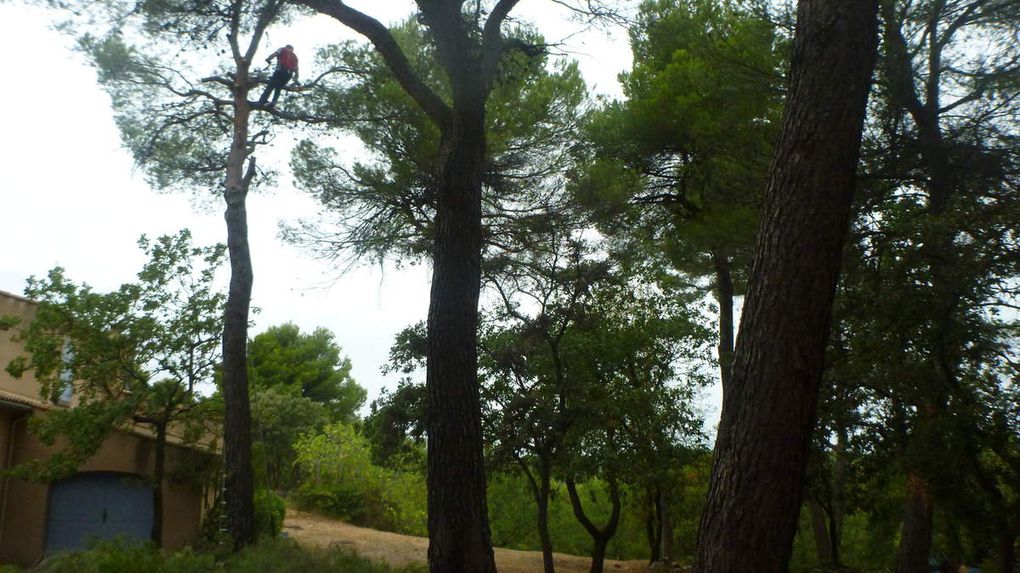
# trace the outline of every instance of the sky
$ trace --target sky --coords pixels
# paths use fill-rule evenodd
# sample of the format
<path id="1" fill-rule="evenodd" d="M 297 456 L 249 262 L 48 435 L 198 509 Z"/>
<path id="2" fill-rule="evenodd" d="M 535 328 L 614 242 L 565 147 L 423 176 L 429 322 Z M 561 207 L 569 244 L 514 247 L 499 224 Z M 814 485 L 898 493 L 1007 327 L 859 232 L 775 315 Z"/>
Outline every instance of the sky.
<path id="1" fill-rule="evenodd" d="M 5 77 L 0 93 L 0 245 L 0 290 L 21 295 L 28 276 L 42 275 L 55 266 L 63 266 L 70 278 L 104 292 L 134 279 L 145 258 L 135 244 L 140 235 L 158 236 L 189 227 L 197 245 L 226 241 L 221 204 L 204 209 L 196 208 L 188 195 L 153 192 L 120 142 L 107 95 L 98 87 L 94 70 L 72 48 L 72 39 L 51 29 L 47 11 L 0 0 L 0 53 L 5 54 Z M 340 275 L 335 268 L 281 242 L 277 236 L 278 223 L 315 215 L 318 205 L 293 186 L 285 168 L 287 149 L 273 149 L 278 167 L 283 167 L 277 189 L 248 197 L 249 232 L 255 276 L 252 305 L 259 308 L 251 335 L 287 321 L 309 332 L 319 326 L 330 330 L 353 365 L 352 376 L 369 391 L 370 402 L 384 386 L 396 386 L 396 380 L 380 374 L 395 333 L 427 317 L 430 272 L 427 267 L 394 268 L 362 267 Z M 589 84 L 597 93 L 619 96 L 616 75 L 630 66 L 630 52 L 623 29 L 573 34 L 581 25 L 568 21 L 550 0 L 523 0 L 517 15 L 538 25 L 548 40 L 564 40 L 563 50 L 577 61 Z M 293 43 L 302 61 L 302 77 L 314 77 L 315 70 L 305 67 L 316 47 L 356 36 L 333 20 L 321 17 L 299 19 L 286 28 L 271 28 L 257 58 L 263 58 L 280 44 Z M 372 2 L 349 2 L 387 24 L 411 14 L 410 2 Z"/>

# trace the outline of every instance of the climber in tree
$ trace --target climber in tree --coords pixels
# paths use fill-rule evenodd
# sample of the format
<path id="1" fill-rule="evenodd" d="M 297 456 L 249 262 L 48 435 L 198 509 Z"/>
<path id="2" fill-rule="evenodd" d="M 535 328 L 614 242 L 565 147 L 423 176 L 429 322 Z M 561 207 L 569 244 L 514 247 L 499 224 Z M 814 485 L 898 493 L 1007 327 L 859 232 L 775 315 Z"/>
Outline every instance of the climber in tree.
<path id="1" fill-rule="evenodd" d="M 268 64 L 274 57 L 277 61 L 276 68 L 258 102 L 258 107 L 273 107 L 277 100 L 283 87 L 292 80 L 297 84 L 299 74 L 297 57 L 292 46 L 288 44 L 266 58 Z M 272 93 L 272 100 L 266 106 L 270 93 Z"/>

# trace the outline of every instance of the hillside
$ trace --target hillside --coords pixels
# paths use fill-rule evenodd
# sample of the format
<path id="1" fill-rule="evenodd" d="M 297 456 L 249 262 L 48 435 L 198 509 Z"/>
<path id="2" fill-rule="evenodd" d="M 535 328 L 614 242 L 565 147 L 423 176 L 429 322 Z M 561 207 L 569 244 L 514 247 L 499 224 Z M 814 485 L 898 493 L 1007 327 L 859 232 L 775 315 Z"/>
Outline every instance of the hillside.
<path id="1" fill-rule="evenodd" d="M 428 543 L 426 538 L 403 535 L 358 527 L 344 522 L 288 508 L 284 529 L 287 535 L 300 543 L 312 546 L 328 547 L 337 545 L 349 547 L 362 556 L 397 566 L 415 563 L 425 564 Z M 495 548 L 496 560 L 500 573 L 534 573 L 542 571 L 541 552 Z M 555 553 L 556 573 L 586 573 L 590 565 L 590 558 Z M 643 573 L 649 570 L 645 561 L 621 561 L 607 560 L 605 566 L 606 572 L 627 573 Z"/>

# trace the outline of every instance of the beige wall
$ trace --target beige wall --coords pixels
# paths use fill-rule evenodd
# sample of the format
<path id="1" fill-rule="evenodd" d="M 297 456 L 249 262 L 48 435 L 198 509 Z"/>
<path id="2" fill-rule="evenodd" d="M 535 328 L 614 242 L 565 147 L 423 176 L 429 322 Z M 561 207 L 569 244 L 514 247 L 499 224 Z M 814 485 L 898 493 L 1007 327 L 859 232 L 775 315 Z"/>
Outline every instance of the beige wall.
<path id="1" fill-rule="evenodd" d="M 21 318 L 20 324 L 9 331 L 0 331 L 0 391 L 12 393 L 36 401 L 40 400 L 40 386 L 31 372 L 27 372 L 19 379 L 15 379 L 6 372 L 6 368 L 11 360 L 23 354 L 22 344 L 11 341 L 11 337 L 17 334 L 19 328 L 27 326 L 35 316 L 35 304 L 15 295 L 0 290 L 0 316 L 16 316 Z"/>

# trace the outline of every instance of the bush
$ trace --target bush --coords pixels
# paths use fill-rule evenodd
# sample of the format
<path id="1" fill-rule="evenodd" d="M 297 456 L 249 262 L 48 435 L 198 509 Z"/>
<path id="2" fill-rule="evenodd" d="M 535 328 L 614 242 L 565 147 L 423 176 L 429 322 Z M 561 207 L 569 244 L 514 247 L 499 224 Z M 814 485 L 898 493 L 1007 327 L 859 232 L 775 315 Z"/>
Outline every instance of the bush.
<path id="1" fill-rule="evenodd" d="M 336 423 L 325 427 L 322 433 L 305 435 L 295 445 L 304 480 L 295 493 L 294 500 L 298 507 L 319 512 L 363 526 L 401 533 L 420 535 L 425 534 L 425 486 L 423 477 L 413 473 L 396 471 L 373 465 L 367 440 L 350 424 Z"/>
<path id="2" fill-rule="evenodd" d="M 300 546 L 295 541 L 284 539 L 267 539 L 219 562 L 209 553 L 197 552 L 187 549 L 175 552 L 163 552 L 149 544 L 134 544 L 121 540 L 101 542 L 87 551 L 63 553 L 48 559 L 32 571 L 36 573 L 272 573 L 418 573 L 426 571 L 425 565 L 397 569 L 365 559 L 348 550 L 339 548 L 311 549 Z M 0 566 L 0 573 L 17 573 L 17 569 Z"/>
<path id="3" fill-rule="evenodd" d="M 214 557 L 208 554 L 197 553 L 187 549 L 172 553 L 159 551 L 152 543 L 140 544 L 121 539 L 98 543 L 86 551 L 61 553 L 45 560 L 36 570 L 43 573 L 213 573 L 217 569 Z"/>
<path id="4" fill-rule="evenodd" d="M 255 508 L 255 520 L 256 536 L 261 537 L 277 537 L 282 530 L 286 511 L 286 504 L 283 498 L 268 489 L 261 489 L 256 491 L 254 500 Z"/>

